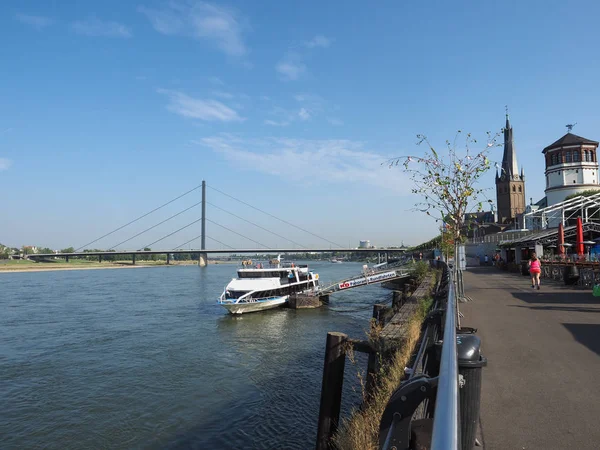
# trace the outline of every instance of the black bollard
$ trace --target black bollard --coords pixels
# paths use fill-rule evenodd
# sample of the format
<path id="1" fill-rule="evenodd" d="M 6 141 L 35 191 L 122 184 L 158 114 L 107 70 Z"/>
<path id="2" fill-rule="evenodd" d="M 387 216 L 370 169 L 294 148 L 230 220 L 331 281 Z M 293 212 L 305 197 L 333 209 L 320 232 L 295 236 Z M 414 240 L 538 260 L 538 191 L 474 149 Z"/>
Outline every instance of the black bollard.
<path id="1" fill-rule="evenodd" d="M 457 342 L 457 350 L 459 373 L 462 379 L 459 396 L 460 408 L 461 441 L 463 450 L 471 450 L 474 448 L 480 410 L 481 392 L 482 368 L 487 365 L 487 359 L 480 354 L 481 342 L 480 338 L 467 329 L 465 331 L 470 334 L 462 334 L 458 329 Z"/>

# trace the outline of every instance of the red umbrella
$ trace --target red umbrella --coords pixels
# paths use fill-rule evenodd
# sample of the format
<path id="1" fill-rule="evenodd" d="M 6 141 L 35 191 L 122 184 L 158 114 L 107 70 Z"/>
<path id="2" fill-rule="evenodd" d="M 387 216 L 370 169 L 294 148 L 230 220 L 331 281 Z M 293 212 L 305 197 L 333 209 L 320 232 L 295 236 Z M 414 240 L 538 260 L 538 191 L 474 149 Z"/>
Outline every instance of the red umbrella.
<path id="1" fill-rule="evenodd" d="M 576 239 L 576 247 L 577 255 L 581 257 L 582 256 L 584 255 L 585 250 L 584 246 L 583 233 L 583 228 L 581 216 L 577 218 Z"/>
<path id="2" fill-rule="evenodd" d="M 565 255 L 564 240 L 564 230 L 562 222 L 559 223 L 557 241 L 558 253 L 561 257 Z"/>

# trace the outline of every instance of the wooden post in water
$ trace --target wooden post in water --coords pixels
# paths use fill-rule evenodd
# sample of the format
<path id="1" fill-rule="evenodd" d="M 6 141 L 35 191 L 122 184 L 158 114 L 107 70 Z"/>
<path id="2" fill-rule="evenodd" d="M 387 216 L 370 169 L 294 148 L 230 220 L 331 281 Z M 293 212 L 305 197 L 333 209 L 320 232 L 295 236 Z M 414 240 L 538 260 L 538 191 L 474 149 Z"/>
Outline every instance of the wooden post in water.
<path id="1" fill-rule="evenodd" d="M 409 295 L 409 291 L 410 287 L 409 283 L 405 283 L 403 286 L 403 292 L 402 294 L 403 302 L 406 302 L 408 299 Z"/>
<path id="2" fill-rule="evenodd" d="M 329 448 L 330 439 L 338 428 L 341 405 L 342 390 L 344 374 L 345 360 L 345 345 L 348 338 L 346 334 L 335 332 L 329 332 L 327 335 L 325 355 L 322 388 L 320 403 L 316 449 L 325 450 Z"/>
<path id="3" fill-rule="evenodd" d="M 374 304 L 373 307 L 373 317 L 376 321 L 377 323 L 381 325 L 385 325 L 384 315 L 386 308 L 386 306 L 382 304 Z"/>
<path id="4" fill-rule="evenodd" d="M 379 362 L 379 355 L 377 352 L 369 353 L 367 367 L 367 381 L 365 389 L 367 396 L 371 394 L 375 385 L 376 378 L 376 374 L 378 370 Z M 384 326 L 384 321 L 385 305 L 379 304 L 373 304 L 373 318 L 377 325 Z"/>
<path id="5" fill-rule="evenodd" d="M 394 290 L 396 291 L 393 291 L 392 303 L 392 307 L 395 313 L 399 308 L 400 308 L 403 302 L 402 301 L 402 296 L 401 298 L 402 293 L 400 291 Z"/>

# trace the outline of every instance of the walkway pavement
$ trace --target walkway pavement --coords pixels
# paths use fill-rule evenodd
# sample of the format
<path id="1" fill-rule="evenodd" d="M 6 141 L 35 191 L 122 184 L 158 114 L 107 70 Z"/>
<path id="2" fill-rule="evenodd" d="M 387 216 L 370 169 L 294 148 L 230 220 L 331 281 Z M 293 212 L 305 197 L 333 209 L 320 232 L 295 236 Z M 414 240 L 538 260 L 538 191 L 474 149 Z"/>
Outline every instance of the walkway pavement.
<path id="1" fill-rule="evenodd" d="M 466 294 L 474 301 L 460 304 L 460 310 L 465 314 L 460 324 L 479 328 L 478 334 L 482 339 L 483 353 L 488 359 L 488 366 L 484 370 L 482 393 L 481 428 L 484 448 L 488 450 L 501 449 L 549 449 L 600 449 L 600 298 L 593 297 L 590 290 L 578 290 L 542 280 L 542 289 L 538 291 L 531 288 L 527 277 L 499 271 L 494 268 L 477 267 L 467 270 L 464 280 Z"/>

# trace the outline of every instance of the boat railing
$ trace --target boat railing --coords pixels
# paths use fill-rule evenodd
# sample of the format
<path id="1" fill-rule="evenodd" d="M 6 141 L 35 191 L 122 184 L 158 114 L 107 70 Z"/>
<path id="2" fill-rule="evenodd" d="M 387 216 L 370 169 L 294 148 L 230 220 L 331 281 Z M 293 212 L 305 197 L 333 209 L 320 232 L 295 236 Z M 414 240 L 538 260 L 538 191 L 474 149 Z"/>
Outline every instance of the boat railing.
<path id="1" fill-rule="evenodd" d="M 308 264 L 296 264 L 292 262 L 286 263 L 273 264 L 268 262 L 256 262 L 258 263 L 246 264 L 242 264 L 240 269 L 258 269 L 256 268 L 263 269 L 295 269 L 293 268 L 302 269 L 308 269 Z"/>

